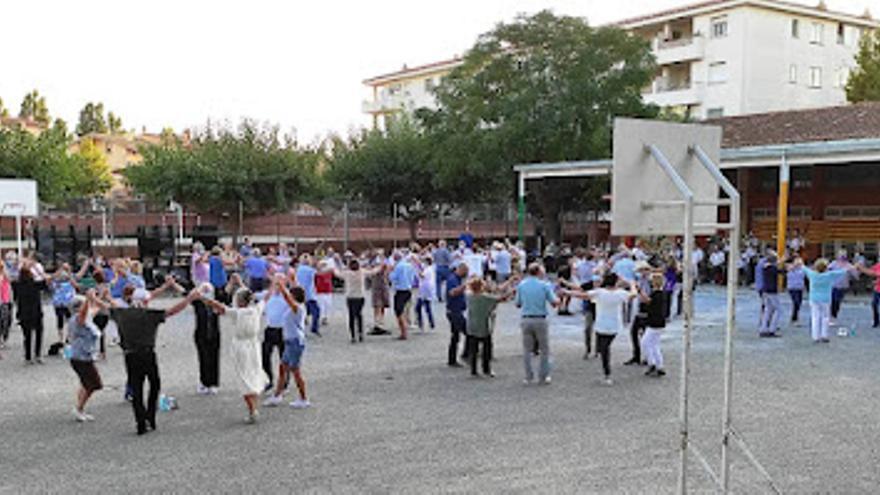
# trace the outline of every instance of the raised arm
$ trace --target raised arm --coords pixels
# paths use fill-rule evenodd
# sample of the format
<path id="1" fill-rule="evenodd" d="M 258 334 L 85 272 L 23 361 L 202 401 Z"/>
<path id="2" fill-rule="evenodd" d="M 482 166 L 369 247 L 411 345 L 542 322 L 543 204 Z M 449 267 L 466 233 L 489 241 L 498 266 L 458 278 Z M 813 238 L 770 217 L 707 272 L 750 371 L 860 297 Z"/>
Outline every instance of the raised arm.
<path id="1" fill-rule="evenodd" d="M 181 312 L 194 301 L 200 297 L 197 289 L 193 289 L 188 295 L 173 306 L 165 311 L 165 317 L 169 318 L 178 314 Z"/>
<path id="2" fill-rule="evenodd" d="M 220 315 L 225 314 L 227 310 L 227 306 L 213 299 L 203 298 L 205 297 L 200 297 L 201 301 L 208 306 L 216 313 Z"/>
<path id="3" fill-rule="evenodd" d="M 300 304 L 296 302 L 290 292 L 284 284 L 278 283 L 278 290 L 288 305 L 294 312 L 298 312 L 300 309 Z"/>

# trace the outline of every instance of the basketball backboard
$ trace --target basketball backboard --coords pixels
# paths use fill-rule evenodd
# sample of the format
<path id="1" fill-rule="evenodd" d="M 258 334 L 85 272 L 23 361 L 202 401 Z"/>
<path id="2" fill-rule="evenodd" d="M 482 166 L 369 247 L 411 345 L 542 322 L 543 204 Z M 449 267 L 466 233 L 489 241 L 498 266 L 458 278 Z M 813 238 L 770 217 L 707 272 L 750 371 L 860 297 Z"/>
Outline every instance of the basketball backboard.
<path id="1" fill-rule="evenodd" d="M 699 145 L 715 163 L 719 163 L 722 131 L 720 127 L 695 124 L 685 124 L 648 120 L 617 118 L 615 122 L 614 130 L 612 180 L 612 214 L 611 235 L 682 235 L 684 230 L 683 207 L 646 207 L 645 203 L 659 201 L 682 200 L 681 194 L 665 172 L 646 148 L 651 145 L 656 146 L 665 156 L 693 193 L 695 202 L 718 200 L 719 186 L 708 172 L 689 151 L 690 146 Z M 707 235 L 715 233 L 715 229 L 699 225 L 717 223 L 717 206 L 694 206 L 695 235 Z"/>
<path id="2" fill-rule="evenodd" d="M 14 217 L 20 214 L 23 217 L 36 217 L 39 213 L 39 206 L 36 181 L 27 179 L 0 179 L 0 216 L 9 217 Z"/>

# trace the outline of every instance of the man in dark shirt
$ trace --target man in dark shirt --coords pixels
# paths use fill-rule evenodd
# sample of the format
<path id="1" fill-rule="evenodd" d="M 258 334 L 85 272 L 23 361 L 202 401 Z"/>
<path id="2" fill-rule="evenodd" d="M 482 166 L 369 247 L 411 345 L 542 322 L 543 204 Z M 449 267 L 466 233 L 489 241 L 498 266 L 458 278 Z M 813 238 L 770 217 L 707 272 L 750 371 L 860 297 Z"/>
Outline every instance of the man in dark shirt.
<path id="1" fill-rule="evenodd" d="M 448 352 L 448 365 L 452 367 L 463 367 L 457 360 L 458 347 L 460 341 L 461 335 L 466 334 L 466 323 L 465 312 L 467 308 L 465 293 L 465 282 L 468 272 L 468 266 L 464 263 L 460 263 L 448 278 L 446 287 L 447 295 L 446 300 L 447 318 L 450 324 L 451 336 Z"/>
<path id="2" fill-rule="evenodd" d="M 123 290 L 123 301 L 110 300 L 113 307 L 110 312 L 111 319 L 116 322 L 121 339 L 120 345 L 124 351 L 128 385 L 131 389 L 133 409 L 136 421 L 138 436 L 147 432 L 147 425 L 151 430 L 156 430 L 156 412 L 160 388 L 160 380 L 155 351 L 155 345 L 158 328 L 168 318 L 181 312 L 199 296 L 195 290 L 168 310 L 155 310 L 147 308 L 149 301 L 165 290 L 176 285 L 172 277 L 168 277 L 165 283 L 151 293 L 130 285 Z M 146 407 L 143 400 L 144 380 L 150 381 L 150 390 Z"/>
<path id="3" fill-rule="evenodd" d="M 198 356 L 200 382 L 197 388 L 197 393 L 201 395 L 217 395 L 219 387 L 219 365 L 220 343 L 219 315 L 200 298 L 192 302 L 195 315 L 195 327 L 194 338 Z M 204 284 L 198 288 L 202 297 L 210 299 L 214 296 L 213 287 L 209 284 Z"/>
<path id="4" fill-rule="evenodd" d="M 779 323 L 781 308 L 778 292 L 778 276 L 779 272 L 777 262 L 776 254 L 772 252 L 767 256 L 766 263 L 762 270 L 763 280 L 763 290 L 762 294 L 763 306 L 761 325 L 759 331 L 759 337 L 778 337 Z"/>

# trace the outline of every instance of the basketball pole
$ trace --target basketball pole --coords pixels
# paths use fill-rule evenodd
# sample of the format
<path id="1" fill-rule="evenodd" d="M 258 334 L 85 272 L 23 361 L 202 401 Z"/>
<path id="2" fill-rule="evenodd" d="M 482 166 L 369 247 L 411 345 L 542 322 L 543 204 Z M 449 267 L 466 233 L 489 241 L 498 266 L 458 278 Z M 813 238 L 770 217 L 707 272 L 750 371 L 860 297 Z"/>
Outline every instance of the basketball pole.
<path id="1" fill-rule="evenodd" d="M 684 219 L 684 246 L 683 261 L 684 265 L 683 276 L 684 291 L 683 295 L 684 313 L 684 330 L 683 335 L 680 396 L 680 442 L 679 493 L 683 495 L 687 493 L 687 478 L 689 435 L 689 377 L 691 336 L 693 321 L 693 293 L 694 275 L 691 270 L 694 245 L 693 222 L 693 196 L 685 198 Z"/>
<path id="2" fill-rule="evenodd" d="M 519 172 L 518 177 L 518 209 L 517 218 L 518 240 L 524 243 L 524 231 L 525 209 L 525 179 L 522 172 Z"/>
<path id="3" fill-rule="evenodd" d="M 786 245 L 786 236 L 788 220 L 789 189 L 790 181 L 790 170 L 787 158 L 784 152 L 783 152 L 779 170 L 779 187 L 778 210 L 777 237 L 777 259 L 780 263 L 784 256 Z M 784 288 L 782 283 L 784 275 L 780 274 L 777 282 L 780 289 Z"/>
<path id="4" fill-rule="evenodd" d="M 22 228 L 22 209 L 18 208 L 16 215 L 16 227 L 17 247 L 17 251 L 18 259 L 21 260 L 23 253 Z"/>

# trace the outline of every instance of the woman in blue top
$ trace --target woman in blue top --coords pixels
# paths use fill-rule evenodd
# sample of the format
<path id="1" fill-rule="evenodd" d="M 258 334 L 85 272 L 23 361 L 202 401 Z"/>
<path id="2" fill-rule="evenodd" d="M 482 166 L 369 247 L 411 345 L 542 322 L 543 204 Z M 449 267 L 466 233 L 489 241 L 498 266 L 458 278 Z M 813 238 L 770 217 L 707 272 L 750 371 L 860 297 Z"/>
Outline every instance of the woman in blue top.
<path id="1" fill-rule="evenodd" d="M 107 306 L 98 299 L 94 290 L 89 290 L 86 297 L 76 296 L 73 301 L 72 307 L 76 313 L 75 317 L 71 318 L 68 324 L 69 353 L 71 366 L 80 379 L 81 386 L 77 393 L 76 405 L 72 413 L 77 422 L 93 421 L 95 418 L 83 411 L 86 403 L 95 391 L 102 389 L 102 381 L 94 362 L 101 333 L 92 320 L 92 315 L 100 309 Z"/>
<path id="2" fill-rule="evenodd" d="M 832 288 L 838 278 L 847 275 L 848 271 L 844 269 L 827 271 L 828 262 L 825 258 L 815 261 L 813 270 L 808 267 L 802 268 L 810 283 L 809 299 L 811 310 L 811 331 L 814 342 L 819 343 L 829 343 L 828 330 L 830 319 L 830 307 L 832 299 Z"/>

